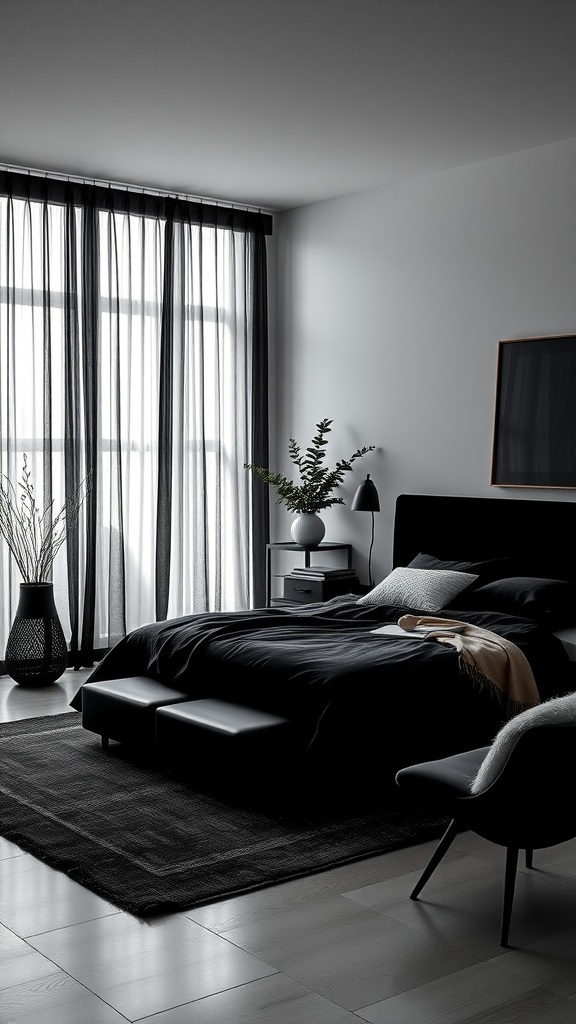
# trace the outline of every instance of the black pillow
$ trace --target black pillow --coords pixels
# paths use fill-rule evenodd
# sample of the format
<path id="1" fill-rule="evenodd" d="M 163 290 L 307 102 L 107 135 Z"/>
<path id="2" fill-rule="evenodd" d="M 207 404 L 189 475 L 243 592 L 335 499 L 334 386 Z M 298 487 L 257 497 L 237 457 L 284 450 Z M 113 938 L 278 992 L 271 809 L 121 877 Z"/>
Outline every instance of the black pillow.
<path id="1" fill-rule="evenodd" d="M 467 561 L 455 560 L 442 560 L 432 555 L 421 552 L 407 564 L 412 568 L 450 570 L 471 573 L 478 576 L 478 585 L 507 575 L 510 571 L 510 560 L 506 557 L 494 558 L 486 560 Z"/>
<path id="2" fill-rule="evenodd" d="M 531 618 L 553 630 L 576 624 L 576 584 L 568 581 L 535 577 L 509 577 L 490 582 L 466 591 L 455 600 L 454 605 L 463 610 L 494 611 Z"/>

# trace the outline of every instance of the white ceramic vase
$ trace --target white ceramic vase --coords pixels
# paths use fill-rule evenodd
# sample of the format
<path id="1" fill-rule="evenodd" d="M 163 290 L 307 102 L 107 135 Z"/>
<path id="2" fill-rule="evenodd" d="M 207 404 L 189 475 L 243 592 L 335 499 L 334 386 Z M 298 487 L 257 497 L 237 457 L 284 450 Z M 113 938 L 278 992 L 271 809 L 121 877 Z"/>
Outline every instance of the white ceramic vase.
<path id="1" fill-rule="evenodd" d="M 317 514 L 309 513 L 302 513 L 295 518 L 291 526 L 291 535 L 294 542 L 306 548 L 313 548 L 318 546 L 323 539 L 325 534 L 325 526 L 322 520 Z"/>

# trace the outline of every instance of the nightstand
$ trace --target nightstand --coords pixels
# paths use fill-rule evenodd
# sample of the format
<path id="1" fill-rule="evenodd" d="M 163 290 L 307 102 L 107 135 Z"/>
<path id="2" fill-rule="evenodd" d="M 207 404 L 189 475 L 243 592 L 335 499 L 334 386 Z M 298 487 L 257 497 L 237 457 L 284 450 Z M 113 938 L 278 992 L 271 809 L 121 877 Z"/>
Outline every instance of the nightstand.
<path id="1" fill-rule="evenodd" d="M 293 542 L 276 542 L 266 544 L 266 607 L 270 607 L 271 603 L 272 560 L 274 552 L 283 551 L 298 553 L 302 553 L 304 557 L 304 566 L 308 568 L 311 564 L 311 556 L 316 552 L 322 552 L 338 550 L 345 552 L 347 560 L 346 567 L 352 568 L 352 544 L 323 542 L 314 548 L 306 548 Z"/>
<path id="2" fill-rule="evenodd" d="M 344 579 L 310 579 L 287 575 L 284 578 L 284 599 L 290 603 L 309 603 L 326 601 L 342 594 L 356 593 L 358 589 L 358 580 L 355 575 Z"/>

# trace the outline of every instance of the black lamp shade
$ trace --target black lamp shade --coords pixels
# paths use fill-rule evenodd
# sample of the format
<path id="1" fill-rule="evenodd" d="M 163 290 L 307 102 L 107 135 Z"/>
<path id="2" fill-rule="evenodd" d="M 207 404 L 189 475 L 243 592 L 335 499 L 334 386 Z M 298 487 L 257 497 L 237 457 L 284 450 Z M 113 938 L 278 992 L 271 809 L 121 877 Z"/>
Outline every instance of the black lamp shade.
<path id="1" fill-rule="evenodd" d="M 365 481 L 359 485 L 354 497 L 351 507 L 351 511 L 377 512 L 380 511 L 380 506 L 378 492 L 375 485 L 368 474 Z"/>

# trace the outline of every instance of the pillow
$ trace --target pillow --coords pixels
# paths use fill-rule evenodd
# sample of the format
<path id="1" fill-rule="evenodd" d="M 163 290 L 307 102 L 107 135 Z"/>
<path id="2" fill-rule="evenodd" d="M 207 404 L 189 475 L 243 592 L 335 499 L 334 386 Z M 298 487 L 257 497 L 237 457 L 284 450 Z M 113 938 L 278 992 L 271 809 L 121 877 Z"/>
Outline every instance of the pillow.
<path id="1" fill-rule="evenodd" d="M 488 788 L 500 773 L 520 736 L 531 727 L 545 725 L 576 725 L 576 692 L 548 700 L 515 716 L 500 729 L 478 770 L 470 786 L 471 792 L 476 794 Z"/>
<path id="2" fill-rule="evenodd" d="M 458 607 L 463 610 L 473 610 L 494 611 L 531 618 L 553 630 L 576 623 L 576 584 L 567 581 L 534 577 L 510 577 L 490 582 L 473 589 L 458 600 Z"/>
<path id="3" fill-rule="evenodd" d="M 424 569 L 452 570 L 476 574 L 481 582 L 487 582 L 510 574 L 511 564 L 509 557 L 501 557 L 484 560 L 468 561 L 442 560 L 432 555 L 420 552 L 417 556 L 408 563 L 409 567 Z"/>
<path id="4" fill-rule="evenodd" d="M 378 604 L 399 606 L 429 613 L 435 613 L 445 606 L 457 595 L 477 579 L 477 575 L 456 571 L 446 570 L 417 569 L 410 567 L 397 567 L 380 583 L 356 602 L 360 604 Z"/>

